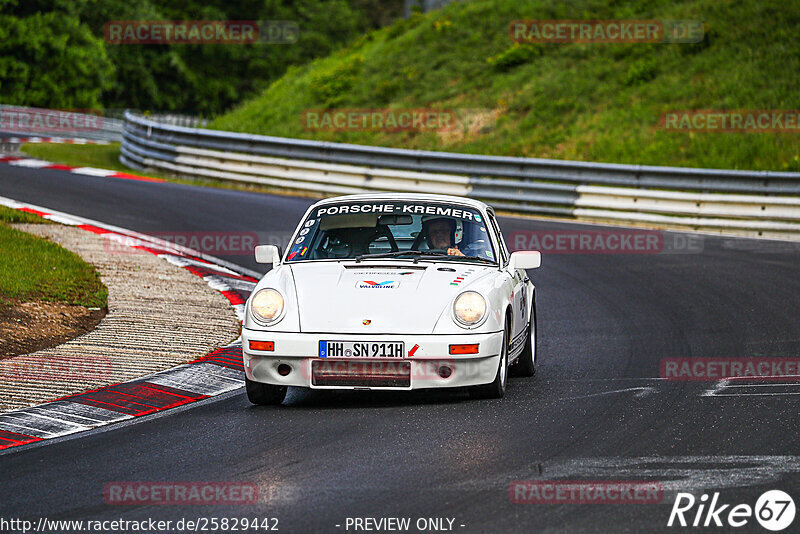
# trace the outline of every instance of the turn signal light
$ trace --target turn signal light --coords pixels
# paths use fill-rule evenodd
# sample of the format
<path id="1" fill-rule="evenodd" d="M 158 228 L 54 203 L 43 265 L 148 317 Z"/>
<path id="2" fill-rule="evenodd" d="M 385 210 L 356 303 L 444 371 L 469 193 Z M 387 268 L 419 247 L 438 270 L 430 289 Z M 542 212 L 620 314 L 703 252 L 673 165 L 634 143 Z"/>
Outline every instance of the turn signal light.
<path id="1" fill-rule="evenodd" d="M 472 354 L 479 354 L 479 344 L 465 344 L 463 345 L 449 345 L 449 352 L 451 355 Z"/>
<path id="2" fill-rule="evenodd" d="M 250 350 L 267 351 L 274 351 L 274 341 L 257 341 L 249 340 L 249 346 Z"/>

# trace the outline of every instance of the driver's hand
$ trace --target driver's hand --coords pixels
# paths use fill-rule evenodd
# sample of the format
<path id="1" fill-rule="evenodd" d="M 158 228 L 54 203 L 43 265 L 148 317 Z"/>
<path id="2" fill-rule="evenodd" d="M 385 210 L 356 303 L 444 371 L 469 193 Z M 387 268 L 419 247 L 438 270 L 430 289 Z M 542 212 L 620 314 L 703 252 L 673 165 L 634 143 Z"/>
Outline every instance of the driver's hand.
<path id="1" fill-rule="evenodd" d="M 459 249 L 455 248 L 448 248 L 447 250 L 447 254 L 453 256 L 464 256 L 464 255 Z"/>

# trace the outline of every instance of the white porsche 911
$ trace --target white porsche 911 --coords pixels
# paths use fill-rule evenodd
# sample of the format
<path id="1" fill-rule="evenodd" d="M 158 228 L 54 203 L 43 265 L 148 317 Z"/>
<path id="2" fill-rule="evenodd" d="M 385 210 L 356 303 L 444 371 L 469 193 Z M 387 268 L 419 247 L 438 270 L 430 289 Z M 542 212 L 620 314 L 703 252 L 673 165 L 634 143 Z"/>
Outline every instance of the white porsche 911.
<path id="1" fill-rule="evenodd" d="M 247 396 L 253 404 L 281 404 L 289 386 L 330 389 L 397 390 L 466 387 L 477 398 L 499 398 L 505 394 L 508 372 L 521 376 L 533 376 L 536 368 L 536 291 L 525 270 L 540 267 L 541 257 L 537 251 L 520 251 L 509 254 L 492 209 L 482 202 L 458 197 L 386 193 L 338 197 L 320 201 L 309 208 L 297 228 L 283 257 L 277 245 L 260 245 L 255 249 L 256 261 L 274 266 L 259 282 L 247 302 L 242 335 Z"/>

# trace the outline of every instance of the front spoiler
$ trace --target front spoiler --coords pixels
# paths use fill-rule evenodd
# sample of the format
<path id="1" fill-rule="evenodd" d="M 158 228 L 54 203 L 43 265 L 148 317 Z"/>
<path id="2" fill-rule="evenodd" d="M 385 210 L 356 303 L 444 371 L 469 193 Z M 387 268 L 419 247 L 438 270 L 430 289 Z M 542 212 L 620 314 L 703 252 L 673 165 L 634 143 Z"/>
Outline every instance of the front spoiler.
<path id="1" fill-rule="evenodd" d="M 403 390 L 462 387 L 486 384 L 493 381 L 497 372 L 503 336 L 502 332 L 474 334 L 470 333 L 447 335 L 374 335 L 346 335 L 335 333 L 288 333 L 260 331 L 245 328 L 242 333 L 244 366 L 247 378 L 256 382 L 277 385 L 307 387 L 317 389 L 352 389 Z M 410 385 L 402 387 L 375 387 L 367 385 L 314 385 L 312 378 L 312 361 L 317 360 L 319 340 L 404 342 L 407 352 L 417 346 L 412 357 L 359 359 L 351 358 L 331 358 L 325 359 L 330 367 L 342 370 L 353 369 L 359 372 L 366 367 L 374 369 L 384 369 L 393 362 L 405 361 L 410 362 Z M 449 344 L 479 344 L 479 353 L 466 355 L 449 355 Z M 271 352 L 251 350 L 248 343 L 252 341 L 273 341 L 275 350 Z M 287 365 L 292 369 L 285 377 L 278 373 L 278 367 L 282 364 Z M 450 367 L 451 375 L 445 378 L 438 373 L 441 366 Z"/>

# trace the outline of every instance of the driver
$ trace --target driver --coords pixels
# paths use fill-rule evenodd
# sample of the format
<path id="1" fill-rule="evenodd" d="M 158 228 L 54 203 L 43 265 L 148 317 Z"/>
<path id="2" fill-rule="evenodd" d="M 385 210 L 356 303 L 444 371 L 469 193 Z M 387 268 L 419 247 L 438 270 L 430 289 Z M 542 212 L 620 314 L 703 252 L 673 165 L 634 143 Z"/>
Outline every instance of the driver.
<path id="1" fill-rule="evenodd" d="M 465 256 L 453 242 L 456 225 L 454 220 L 446 218 L 438 218 L 427 221 L 427 231 L 428 243 L 431 249 L 439 249 L 446 250 L 448 255 L 461 256 Z"/>

